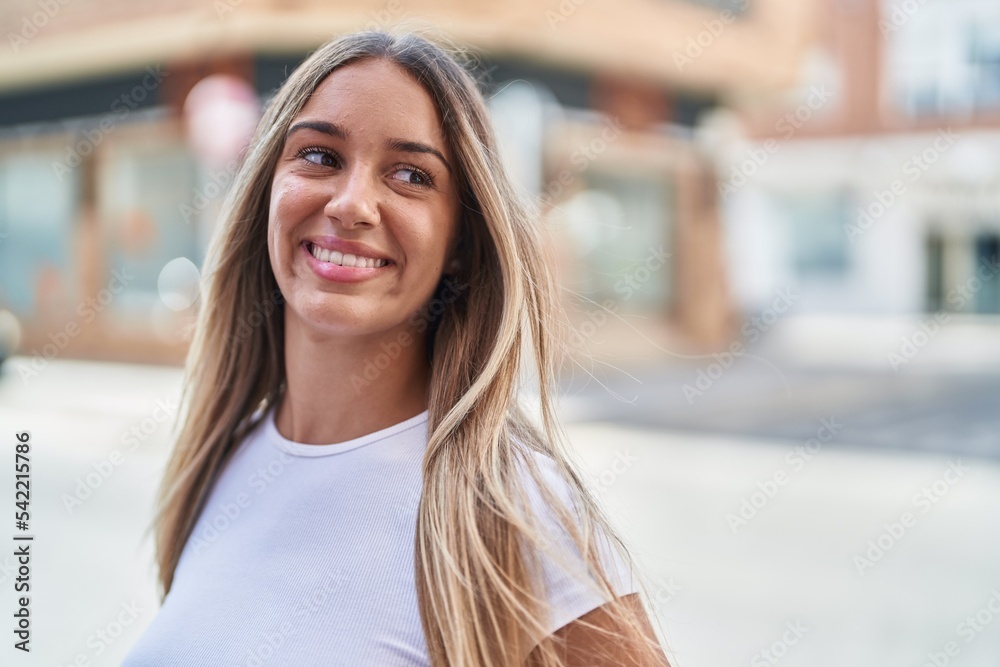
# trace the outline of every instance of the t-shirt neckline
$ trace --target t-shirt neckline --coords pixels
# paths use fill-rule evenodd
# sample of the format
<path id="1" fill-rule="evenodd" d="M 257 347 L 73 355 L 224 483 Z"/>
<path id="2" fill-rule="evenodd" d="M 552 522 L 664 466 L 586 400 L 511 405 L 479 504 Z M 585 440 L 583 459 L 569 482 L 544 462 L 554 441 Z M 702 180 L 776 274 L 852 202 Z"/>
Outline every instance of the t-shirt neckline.
<path id="1" fill-rule="evenodd" d="M 413 428 L 427 422 L 430 412 L 426 410 L 411 418 L 372 433 L 339 443 L 327 444 L 308 444 L 295 442 L 284 437 L 278 430 L 275 423 L 276 407 L 272 406 L 268 411 L 264 421 L 267 440 L 280 450 L 292 455 L 304 457 L 319 457 L 340 454 L 388 438 L 406 430 Z"/>

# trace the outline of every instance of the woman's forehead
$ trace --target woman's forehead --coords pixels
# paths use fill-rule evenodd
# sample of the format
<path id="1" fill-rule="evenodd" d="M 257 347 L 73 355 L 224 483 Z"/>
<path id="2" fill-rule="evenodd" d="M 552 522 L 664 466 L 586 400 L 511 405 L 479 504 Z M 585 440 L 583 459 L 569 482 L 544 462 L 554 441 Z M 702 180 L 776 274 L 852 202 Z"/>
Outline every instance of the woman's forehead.
<path id="1" fill-rule="evenodd" d="M 386 59 L 367 58 L 336 69 L 321 82 L 292 123 L 305 119 L 334 123 L 350 135 L 368 134 L 390 136 L 407 140 L 433 144 L 445 154 L 448 148 L 442 125 L 441 114 L 429 92 L 399 65 Z"/>

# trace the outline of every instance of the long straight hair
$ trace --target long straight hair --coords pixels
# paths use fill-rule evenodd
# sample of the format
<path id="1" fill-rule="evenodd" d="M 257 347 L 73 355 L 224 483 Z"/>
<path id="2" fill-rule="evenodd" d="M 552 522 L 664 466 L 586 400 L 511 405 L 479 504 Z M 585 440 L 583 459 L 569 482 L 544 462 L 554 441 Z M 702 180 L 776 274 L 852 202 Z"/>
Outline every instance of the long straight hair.
<path id="1" fill-rule="evenodd" d="M 541 553 L 559 558 L 528 498 L 530 484 L 571 537 L 594 583 L 610 602 L 605 608 L 617 628 L 603 643 L 611 656 L 621 646 L 652 658 L 640 664 L 663 664 L 658 642 L 646 636 L 638 614 L 616 597 L 597 542 L 602 532 L 645 592 L 647 586 L 628 551 L 570 460 L 554 413 L 553 392 L 557 354 L 555 289 L 535 207 L 516 190 L 501 161 L 484 98 L 463 54 L 415 34 L 368 31 L 341 36 L 320 47 L 294 71 L 269 102 L 226 199 L 206 264 L 200 311 L 186 365 L 181 424 L 158 496 L 155 538 L 162 596 L 169 592 L 180 556 L 219 471 L 261 414 L 260 408 L 277 403 L 284 383 L 284 305 L 269 262 L 266 240 L 271 182 L 288 127 L 320 83 L 334 70 L 365 58 L 384 58 L 399 65 L 427 90 L 440 111 L 445 135 L 457 160 L 462 205 L 459 288 L 430 333 L 429 439 L 422 465 L 422 490 L 416 526 L 414 566 L 420 617 L 432 666 L 505 667 L 521 666 L 537 644 L 532 663 L 552 667 L 564 664 L 564 648 L 548 632 L 546 597 L 539 587 Z M 516 398 L 524 369 L 538 374 L 539 414 L 531 418 Z M 569 497 L 559 497 L 545 482 L 538 463 L 548 460 L 569 489 Z"/>

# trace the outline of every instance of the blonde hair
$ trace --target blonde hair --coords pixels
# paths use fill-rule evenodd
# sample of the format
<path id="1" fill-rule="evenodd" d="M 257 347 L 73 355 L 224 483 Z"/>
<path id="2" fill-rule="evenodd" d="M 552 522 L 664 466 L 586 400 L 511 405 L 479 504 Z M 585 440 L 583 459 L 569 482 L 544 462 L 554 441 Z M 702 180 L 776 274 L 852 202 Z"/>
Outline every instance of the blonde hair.
<path id="1" fill-rule="evenodd" d="M 502 165 L 483 96 L 460 56 L 416 34 L 369 31 L 342 36 L 322 46 L 297 68 L 270 101 L 227 198 L 208 257 L 202 303 L 186 367 L 182 421 L 158 497 L 155 538 L 162 596 L 169 592 L 178 561 L 218 472 L 260 415 L 258 408 L 276 403 L 284 383 L 284 307 L 269 262 L 266 243 L 271 178 L 289 126 L 318 85 L 335 69 L 368 57 L 394 61 L 424 86 L 441 112 L 444 132 L 458 163 L 462 229 L 460 289 L 429 332 L 429 438 L 423 462 L 423 483 L 416 528 L 414 565 L 421 621 L 432 666 L 520 666 L 539 641 L 532 663 L 549 667 L 564 664 L 556 638 L 547 639 L 546 597 L 538 591 L 539 555 L 551 546 L 527 500 L 523 469 L 574 542 L 596 585 L 611 602 L 604 608 L 616 622 L 616 630 L 605 643 L 611 655 L 616 644 L 643 655 L 661 656 L 659 645 L 644 634 L 638 615 L 615 595 L 598 548 L 597 535 L 603 532 L 646 590 L 630 554 L 570 462 L 554 412 L 552 388 L 557 363 L 551 326 L 556 309 L 555 290 L 533 206 L 518 194 Z M 532 363 L 539 376 L 540 426 L 528 417 L 517 401 L 521 367 Z M 571 492 L 564 504 L 543 481 L 535 459 L 549 457 Z M 522 359 L 522 348 L 531 350 L 531 357 Z"/>

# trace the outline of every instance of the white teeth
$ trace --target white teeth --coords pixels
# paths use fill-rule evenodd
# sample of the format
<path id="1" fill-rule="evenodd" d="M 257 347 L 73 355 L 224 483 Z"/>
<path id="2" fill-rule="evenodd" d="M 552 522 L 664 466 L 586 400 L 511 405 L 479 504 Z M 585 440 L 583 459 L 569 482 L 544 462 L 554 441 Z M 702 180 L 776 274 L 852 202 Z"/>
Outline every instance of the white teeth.
<path id="1" fill-rule="evenodd" d="M 346 267 L 369 268 L 378 268 L 386 265 L 388 261 L 384 259 L 378 259 L 348 254 L 344 254 L 338 251 L 330 251 L 311 243 L 310 250 L 311 254 L 319 260 L 324 262 L 336 264 Z"/>

